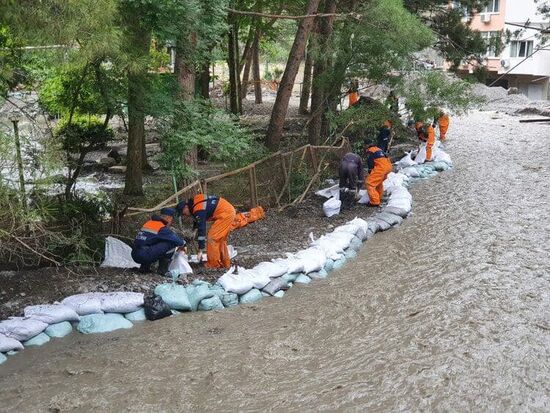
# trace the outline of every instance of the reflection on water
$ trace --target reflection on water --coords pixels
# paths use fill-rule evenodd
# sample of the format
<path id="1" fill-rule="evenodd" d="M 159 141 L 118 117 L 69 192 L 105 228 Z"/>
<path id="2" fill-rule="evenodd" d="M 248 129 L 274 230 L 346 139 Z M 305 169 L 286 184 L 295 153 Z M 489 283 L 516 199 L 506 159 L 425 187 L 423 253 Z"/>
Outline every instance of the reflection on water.
<path id="1" fill-rule="evenodd" d="M 400 228 L 378 235 L 364 246 L 357 259 L 325 280 L 291 289 L 283 299 L 274 299 L 217 313 L 193 313 L 137 326 L 132 330 L 94 337 L 75 335 L 39 349 L 27 350 L 0 368 L 0 403 L 2 410 L 19 411 L 58 409 L 158 411 L 257 411 L 269 409 L 280 411 L 348 410 L 353 411 L 404 410 L 548 410 L 550 406 L 550 209 L 548 205 L 550 189 L 550 126 L 519 125 L 516 118 L 491 119 L 488 114 L 475 114 L 453 123 L 448 147 L 456 168 L 413 187 L 414 213 Z"/>

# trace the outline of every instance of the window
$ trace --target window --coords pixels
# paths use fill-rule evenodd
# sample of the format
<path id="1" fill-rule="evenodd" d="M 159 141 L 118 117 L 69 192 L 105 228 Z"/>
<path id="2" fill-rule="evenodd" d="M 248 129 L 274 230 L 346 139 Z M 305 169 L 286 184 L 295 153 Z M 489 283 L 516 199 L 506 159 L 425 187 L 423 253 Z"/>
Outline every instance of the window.
<path id="1" fill-rule="evenodd" d="M 484 32 L 481 32 L 481 35 L 487 45 L 487 51 L 485 57 L 496 57 L 497 53 L 497 45 L 500 50 L 500 39 L 501 35 L 500 31 L 488 31 Z"/>
<path id="2" fill-rule="evenodd" d="M 499 6 L 500 0 L 490 0 L 487 6 L 483 9 L 483 13 L 499 13 Z"/>
<path id="3" fill-rule="evenodd" d="M 530 56 L 533 52 L 533 41 L 512 41 L 510 47 L 510 57 L 514 58 L 519 57 L 524 58 Z"/>

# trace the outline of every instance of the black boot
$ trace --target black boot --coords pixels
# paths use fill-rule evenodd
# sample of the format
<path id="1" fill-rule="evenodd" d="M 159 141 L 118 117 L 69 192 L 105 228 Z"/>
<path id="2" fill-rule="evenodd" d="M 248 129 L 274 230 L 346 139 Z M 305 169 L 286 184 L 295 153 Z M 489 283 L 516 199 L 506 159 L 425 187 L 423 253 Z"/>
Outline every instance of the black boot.
<path id="1" fill-rule="evenodd" d="M 144 273 L 149 273 L 151 272 L 150 263 L 146 263 L 148 264 L 141 264 L 139 270 L 137 270 L 141 273 L 146 274 Z"/>
<path id="2" fill-rule="evenodd" d="M 171 258 L 160 258 L 159 261 L 157 273 L 160 275 L 165 276 L 168 271 L 168 268 L 171 260 L 169 259 Z"/>

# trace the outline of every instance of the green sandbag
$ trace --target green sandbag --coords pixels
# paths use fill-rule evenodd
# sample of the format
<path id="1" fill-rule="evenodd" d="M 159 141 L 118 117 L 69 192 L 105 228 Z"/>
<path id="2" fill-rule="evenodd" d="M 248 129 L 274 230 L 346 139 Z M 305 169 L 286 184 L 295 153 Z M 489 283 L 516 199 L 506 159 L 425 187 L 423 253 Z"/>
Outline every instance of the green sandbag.
<path id="1" fill-rule="evenodd" d="M 319 279 L 323 279 L 327 277 L 328 276 L 328 272 L 324 268 L 320 270 L 320 271 L 308 273 L 308 275 L 307 276 L 314 280 Z"/>
<path id="2" fill-rule="evenodd" d="M 346 262 L 346 258 L 344 257 L 334 262 L 334 269 L 338 269 L 344 266 L 345 262 Z"/>
<path id="3" fill-rule="evenodd" d="M 200 302 L 206 298 L 210 298 L 216 295 L 210 288 L 210 284 L 203 282 L 193 284 L 186 286 L 187 296 L 188 296 L 192 311 L 197 311 L 199 306 Z"/>
<path id="4" fill-rule="evenodd" d="M 304 284 L 308 284 L 311 282 L 311 278 L 306 275 L 302 274 L 301 274 L 296 278 L 295 282 L 298 283 Z"/>
<path id="5" fill-rule="evenodd" d="M 350 248 L 348 248 L 345 252 L 345 258 L 348 259 L 355 258 L 357 256 L 357 252 L 354 250 Z"/>
<path id="6" fill-rule="evenodd" d="M 326 264 L 325 262 L 324 270 L 327 272 L 331 271 L 334 267 L 334 260 L 330 259 L 327 259 Z"/>
<path id="7" fill-rule="evenodd" d="M 155 294 L 161 297 L 164 302 L 172 309 L 183 311 L 191 311 L 192 307 L 185 287 L 178 284 L 168 283 L 157 285 L 154 291 Z"/>
<path id="8" fill-rule="evenodd" d="M 272 296 L 275 296 L 273 297 L 282 298 L 284 296 L 285 292 L 286 291 L 280 290 Z"/>
<path id="9" fill-rule="evenodd" d="M 209 288 L 213 293 L 219 297 L 224 307 L 232 307 L 238 305 L 239 301 L 237 293 L 226 292 L 221 285 L 216 284 Z"/>
<path id="10" fill-rule="evenodd" d="M 142 308 L 138 310 L 124 315 L 125 318 L 133 322 L 138 321 L 145 321 L 146 317 L 144 308 Z"/>
<path id="11" fill-rule="evenodd" d="M 241 304 L 248 304 L 256 302 L 262 299 L 263 297 L 261 292 L 257 289 L 254 288 L 242 295 L 241 295 L 239 300 Z"/>
<path id="12" fill-rule="evenodd" d="M 294 282 L 296 279 L 300 274 L 301 273 L 288 273 L 283 275 L 282 276 L 282 277 L 285 281 L 290 282 Z"/>
<path id="13" fill-rule="evenodd" d="M 106 313 L 104 314 L 93 314 L 81 316 L 80 321 L 77 326 L 77 330 L 84 334 L 101 333 L 109 332 L 121 329 L 129 329 L 134 325 L 123 316 L 117 313 Z"/>
<path id="14" fill-rule="evenodd" d="M 41 346 L 46 343 L 50 341 L 50 337 L 46 334 L 45 333 L 41 333 L 36 336 L 22 343 L 24 347 L 37 346 Z"/>
<path id="15" fill-rule="evenodd" d="M 7 357 L 2 353 L 0 353 L 0 364 L 3 364 L 7 359 Z"/>
<path id="16" fill-rule="evenodd" d="M 54 338 L 61 338 L 66 336 L 72 332 L 72 326 L 70 322 L 66 321 L 60 323 L 52 324 L 46 328 L 45 332 L 49 337 Z"/>
<path id="17" fill-rule="evenodd" d="M 39 346 L 41 346 L 45 344 L 50 341 L 50 337 L 46 334 L 43 332 L 30 339 L 23 342 L 22 343 L 24 347 Z"/>
<path id="18" fill-rule="evenodd" d="M 220 309 L 224 309 L 224 306 L 220 298 L 216 295 L 213 296 L 202 300 L 201 301 L 198 307 L 199 312 L 200 311 L 207 311 Z"/>
<path id="19" fill-rule="evenodd" d="M 354 237 L 351 241 L 349 247 L 350 248 L 356 251 L 358 251 L 362 246 L 362 241 L 358 237 Z"/>

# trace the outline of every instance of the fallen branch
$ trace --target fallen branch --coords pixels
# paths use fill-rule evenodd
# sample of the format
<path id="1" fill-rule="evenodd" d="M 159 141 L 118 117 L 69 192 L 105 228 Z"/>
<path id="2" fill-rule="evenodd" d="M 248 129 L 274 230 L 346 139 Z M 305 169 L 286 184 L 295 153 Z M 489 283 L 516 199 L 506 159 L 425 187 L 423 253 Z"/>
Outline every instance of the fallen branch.
<path id="1" fill-rule="evenodd" d="M 260 17 L 264 17 L 272 19 L 283 19 L 298 20 L 310 18 L 321 18 L 330 17 L 343 18 L 350 17 L 356 20 L 361 20 L 361 15 L 354 13 L 346 13 L 342 14 L 336 13 L 323 13 L 303 15 L 288 15 L 272 14 L 257 12 L 237 10 L 229 8 L 228 7 L 227 11 L 232 14 L 251 16 Z"/>
<path id="2" fill-rule="evenodd" d="M 41 253 L 35 250 L 23 241 L 18 237 L 13 235 L 10 235 L 11 239 L 12 238 L 19 243 L 32 252 L 49 261 L 53 263 L 57 266 L 61 266 L 61 264 L 57 261 L 53 259 L 48 257 Z"/>

